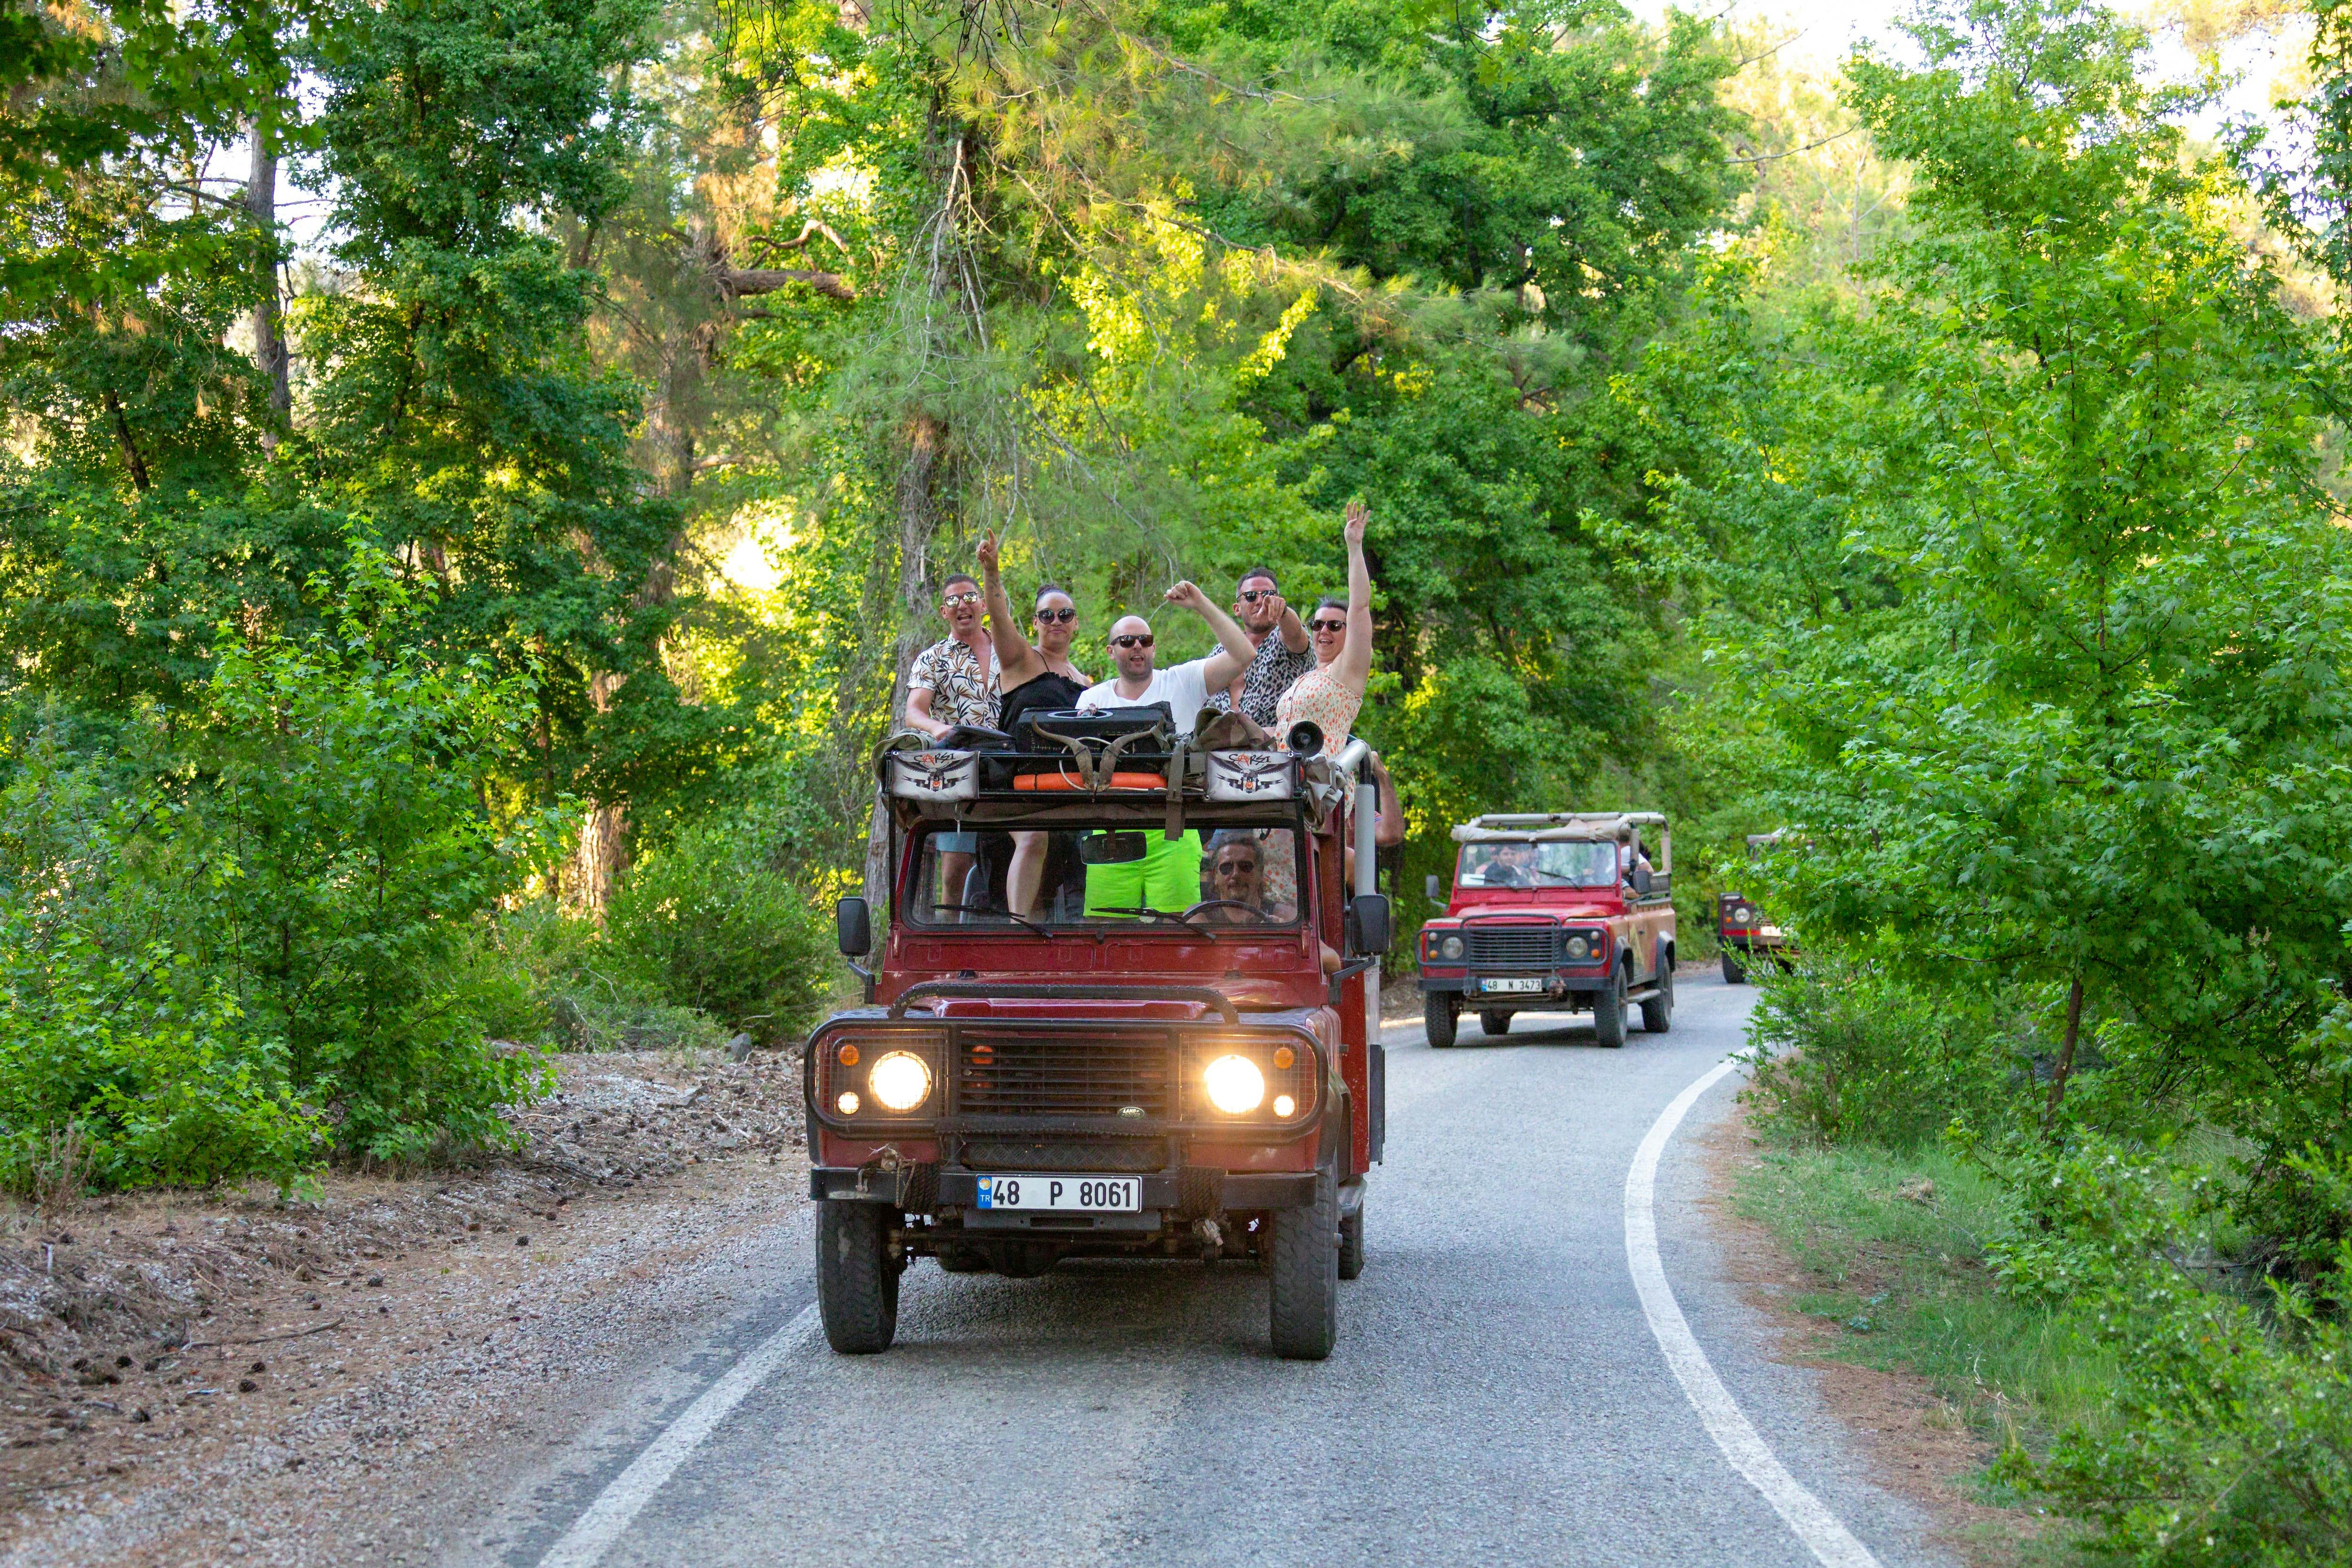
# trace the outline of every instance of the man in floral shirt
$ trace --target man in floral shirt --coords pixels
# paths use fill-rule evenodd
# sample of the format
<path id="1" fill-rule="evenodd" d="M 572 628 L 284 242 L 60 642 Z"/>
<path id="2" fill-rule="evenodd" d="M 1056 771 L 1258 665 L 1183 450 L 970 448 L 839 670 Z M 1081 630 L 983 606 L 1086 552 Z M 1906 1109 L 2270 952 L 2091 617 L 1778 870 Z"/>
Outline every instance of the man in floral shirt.
<path id="1" fill-rule="evenodd" d="M 984 624 L 980 586 L 971 577 L 958 572 L 946 579 L 940 608 L 950 635 L 921 651 L 910 669 L 906 719 L 908 726 L 942 740 L 957 724 L 993 728 L 997 723 L 1001 695 L 999 671 L 991 639 Z"/>
<path id="2" fill-rule="evenodd" d="M 1276 580 L 1270 568 L 1256 567 L 1244 573 L 1238 584 L 1233 612 L 1256 650 L 1255 657 L 1232 684 L 1210 695 L 1207 706 L 1217 711 L 1232 711 L 1235 706 L 1248 717 L 1271 732 L 1276 723 L 1276 699 L 1300 676 L 1316 665 L 1307 630 L 1278 592 Z"/>

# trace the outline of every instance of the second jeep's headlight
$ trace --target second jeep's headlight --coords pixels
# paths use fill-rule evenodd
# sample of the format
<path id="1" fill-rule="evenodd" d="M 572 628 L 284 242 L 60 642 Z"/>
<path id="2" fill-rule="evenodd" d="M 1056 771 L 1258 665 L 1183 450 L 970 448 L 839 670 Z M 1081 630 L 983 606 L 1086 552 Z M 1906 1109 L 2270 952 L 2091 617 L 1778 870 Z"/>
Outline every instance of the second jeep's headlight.
<path id="1" fill-rule="evenodd" d="M 1265 1096 L 1265 1078 L 1259 1068 L 1248 1059 L 1239 1055 L 1225 1055 L 1212 1061 L 1204 1071 L 1204 1083 L 1209 1099 L 1217 1110 L 1229 1114 L 1242 1114 L 1256 1109 Z"/>
<path id="2" fill-rule="evenodd" d="M 868 1086 L 876 1101 L 887 1110 L 901 1113 L 914 1109 L 927 1101 L 931 1090 L 931 1071 L 920 1057 L 905 1051 L 891 1051 L 879 1057 L 868 1073 Z"/>
<path id="3" fill-rule="evenodd" d="M 1439 946 L 1440 956 L 1445 959 L 1459 960 L 1465 954 L 1465 944 L 1463 938 L 1458 936 L 1449 936 L 1442 940 Z"/>
<path id="4" fill-rule="evenodd" d="M 1565 945 L 1566 956 L 1572 961 L 1581 961 L 1591 955 L 1591 946 L 1582 935 L 1570 936 Z"/>

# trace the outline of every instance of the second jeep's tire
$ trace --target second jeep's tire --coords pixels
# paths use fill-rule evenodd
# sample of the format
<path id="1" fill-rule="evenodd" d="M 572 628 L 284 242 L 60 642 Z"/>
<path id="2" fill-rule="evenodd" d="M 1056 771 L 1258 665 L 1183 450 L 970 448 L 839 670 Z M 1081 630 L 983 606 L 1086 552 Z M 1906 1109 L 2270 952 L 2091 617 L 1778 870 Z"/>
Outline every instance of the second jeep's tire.
<path id="1" fill-rule="evenodd" d="M 1335 1343 L 1340 1246 L 1336 1181 L 1328 1158 L 1317 1174 L 1314 1200 L 1305 1207 L 1275 1210 L 1270 1251 L 1270 1336 L 1274 1353 L 1286 1359 L 1320 1360 L 1328 1357 Z"/>
<path id="2" fill-rule="evenodd" d="M 1644 1031 L 1653 1034 L 1664 1034 L 1669 1031 L 1674 996 L 1674 974 L 1670 959 L 1662 963 L 1656 984 L 1656 994 L 1641 1004 Z"/>
<path id="3" fill-rule="evenodd" d="M 1738 985 L 1747 981 L 1747 969 L 1734 958 L 1730 950 L 1725 949 L 1721 955 L 1721 970 L 1724 982 L 1727 985 Z"/>
<path id="4" fill-rule="evenodd" d="M 1595 995 L 1591 1008 L 1596 1044 L 1608 1049 L 1622 1049 L 1625 1042 L 1625 985 L 1622 967 L 1613 977 L 1610 986 Z"/>
<path id="5" fill-rule="evenodd" d="M 1457 1019 L 1454 999 L 1448 993 L 1431 992 L 1424 996 L 1425 1033 L 1429 1046 L 1438 1049 L 1449 1048 L 1455 1044 Z"/>
<path id="6" fill-rule="evenodd" d="M 817 1291 L 824 1330 L 833 1350 L 844 1354 L 869 1354 L 887 1350 L 895 1336 L 900 1271 L 887 1254 L 890 1211 L 881 1204 L 829 1199 L 820 1202 L 817 1227 Z"/>
<path id="7" fill-rule="evenodd" d="M 1489 1009 L 1482 1010 L 1479 1016 L 1482 1032 L 1488 1037 L 1502 1037 L 1508 1033 L 1512 1015 L 1507 1011 Z"/>

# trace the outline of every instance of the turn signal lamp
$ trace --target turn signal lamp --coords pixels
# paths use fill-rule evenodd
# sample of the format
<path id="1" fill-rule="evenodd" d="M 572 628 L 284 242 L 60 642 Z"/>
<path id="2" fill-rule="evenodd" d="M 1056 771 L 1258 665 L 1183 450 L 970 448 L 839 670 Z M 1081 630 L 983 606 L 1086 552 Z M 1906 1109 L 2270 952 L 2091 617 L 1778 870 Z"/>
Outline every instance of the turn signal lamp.
<path id="1" fill-rule="evenodd" d="M 838 1060 L 844 1067 L 855 1067 L 860 1060 L 860 1053 L 856 1045 L 853 1043 L 842 1045 L 838 1053 Z"/>
<path id="2" fill-rule="evenodd" d="M 869 1072 L 867 1082 L 874 1098 L 883 1108 L 895 1113 L 909 1112 L 923 1103 L 931 1092 L 931 1071 L 919 1056 L 904 1051 L 891 1051 L 879 1057 Z M 855 1048 L 845 1048 L 845 1054 Z"/>
<path id="3" fill-rule="evenodd" d="M 1246 1057 L 1227 1054 L 1211 1061 L 1204 1072 L 1204 1085 L 1211 1103 L 1219 1111 L 1228 1114 L 1242 1114 L 1255 1110 L 1265 1099 L 1265 1079 L 1259 1068 Z"/>
<path id="4" fill-rule="evenodd" d="M 1279 1070 L 1286 1070 L 1293 1066 L 1297 1056 L 1290 1046 L 1277 1046 L 1273 1055 L 1273 1065 Z"/>

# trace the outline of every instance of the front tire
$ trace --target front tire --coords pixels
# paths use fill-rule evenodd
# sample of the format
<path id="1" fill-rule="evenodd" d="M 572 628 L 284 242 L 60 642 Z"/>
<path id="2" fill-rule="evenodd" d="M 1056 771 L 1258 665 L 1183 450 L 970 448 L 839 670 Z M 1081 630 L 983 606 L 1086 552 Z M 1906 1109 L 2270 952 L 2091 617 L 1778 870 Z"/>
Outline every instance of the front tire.
<path id="1" fill-rule="evenodd" d="M 1340 1249 L 1336 1181 L 1328 1163 L 1318 1171 L 1313 1202 L 1306 1207 L 1274 1211 L 1271 1248 L 1270 1336 L 1274 1354 L 1286 1359 L 1321 1360 L 1328 1357 L 1335 1342 Z"/>
<path id="2" fill-rule="evenodd" d="M 1592 1007 L 1592 1013 L 1596 1043 L 1606 1049 L 1622 1049 L 1625 1042 L 1626 1027 L 1625 1011 L 1625 987 L 1623 972 L 1621 968 L 1614 975 L 1609 987 L 1595 996 Z"/>
<path id="3" fill-rule="evenodd" d="M 1745 983 L 1748 977 L 1747 968 L 1735 959 L 1730 949 L 1725 949 L 1720 957 L 1722 978 L 1727 985 L 1738 985 Z"/>
<path id="4" fill-rule="evenodd" d="M 1507 1011 L 1490 1009 L 1480 1012 L 1481 1032 L 1489 1037 L 1502 1037 L 1508 1033 L 1512 1015 Z"/>
<path id="5" fill-rule="evenodd" d="M 1430 1046 L 1436 1049 L 1451 1048 L 1456 1042 L 1457 1013 L 1454 999 L 1449 993 L 1431 992 L 1424 997 L 1424 1018 L 1425 1034 Z"/>
<path id="6" fill-rule="evenodd" d="M 817 1285 L 822 1321 L 828 1343 L 837 1354 L 869 1354 L 887 1350 L 895 1336 L 900 1271 L 888 1255 L 889 1210 L 878 1204 L 829 1199 L 820 1202 L 817 1227 Z"/>
<path id="7" fill-rule="evenodd" d="M 1661 965 L 1656 982 L 1656 996 L 1641 1003 L 1645 1033 L 1663 1034 L 1669 1031 L 1674 995 L 1674 973 L 1670 956 Z"/>

